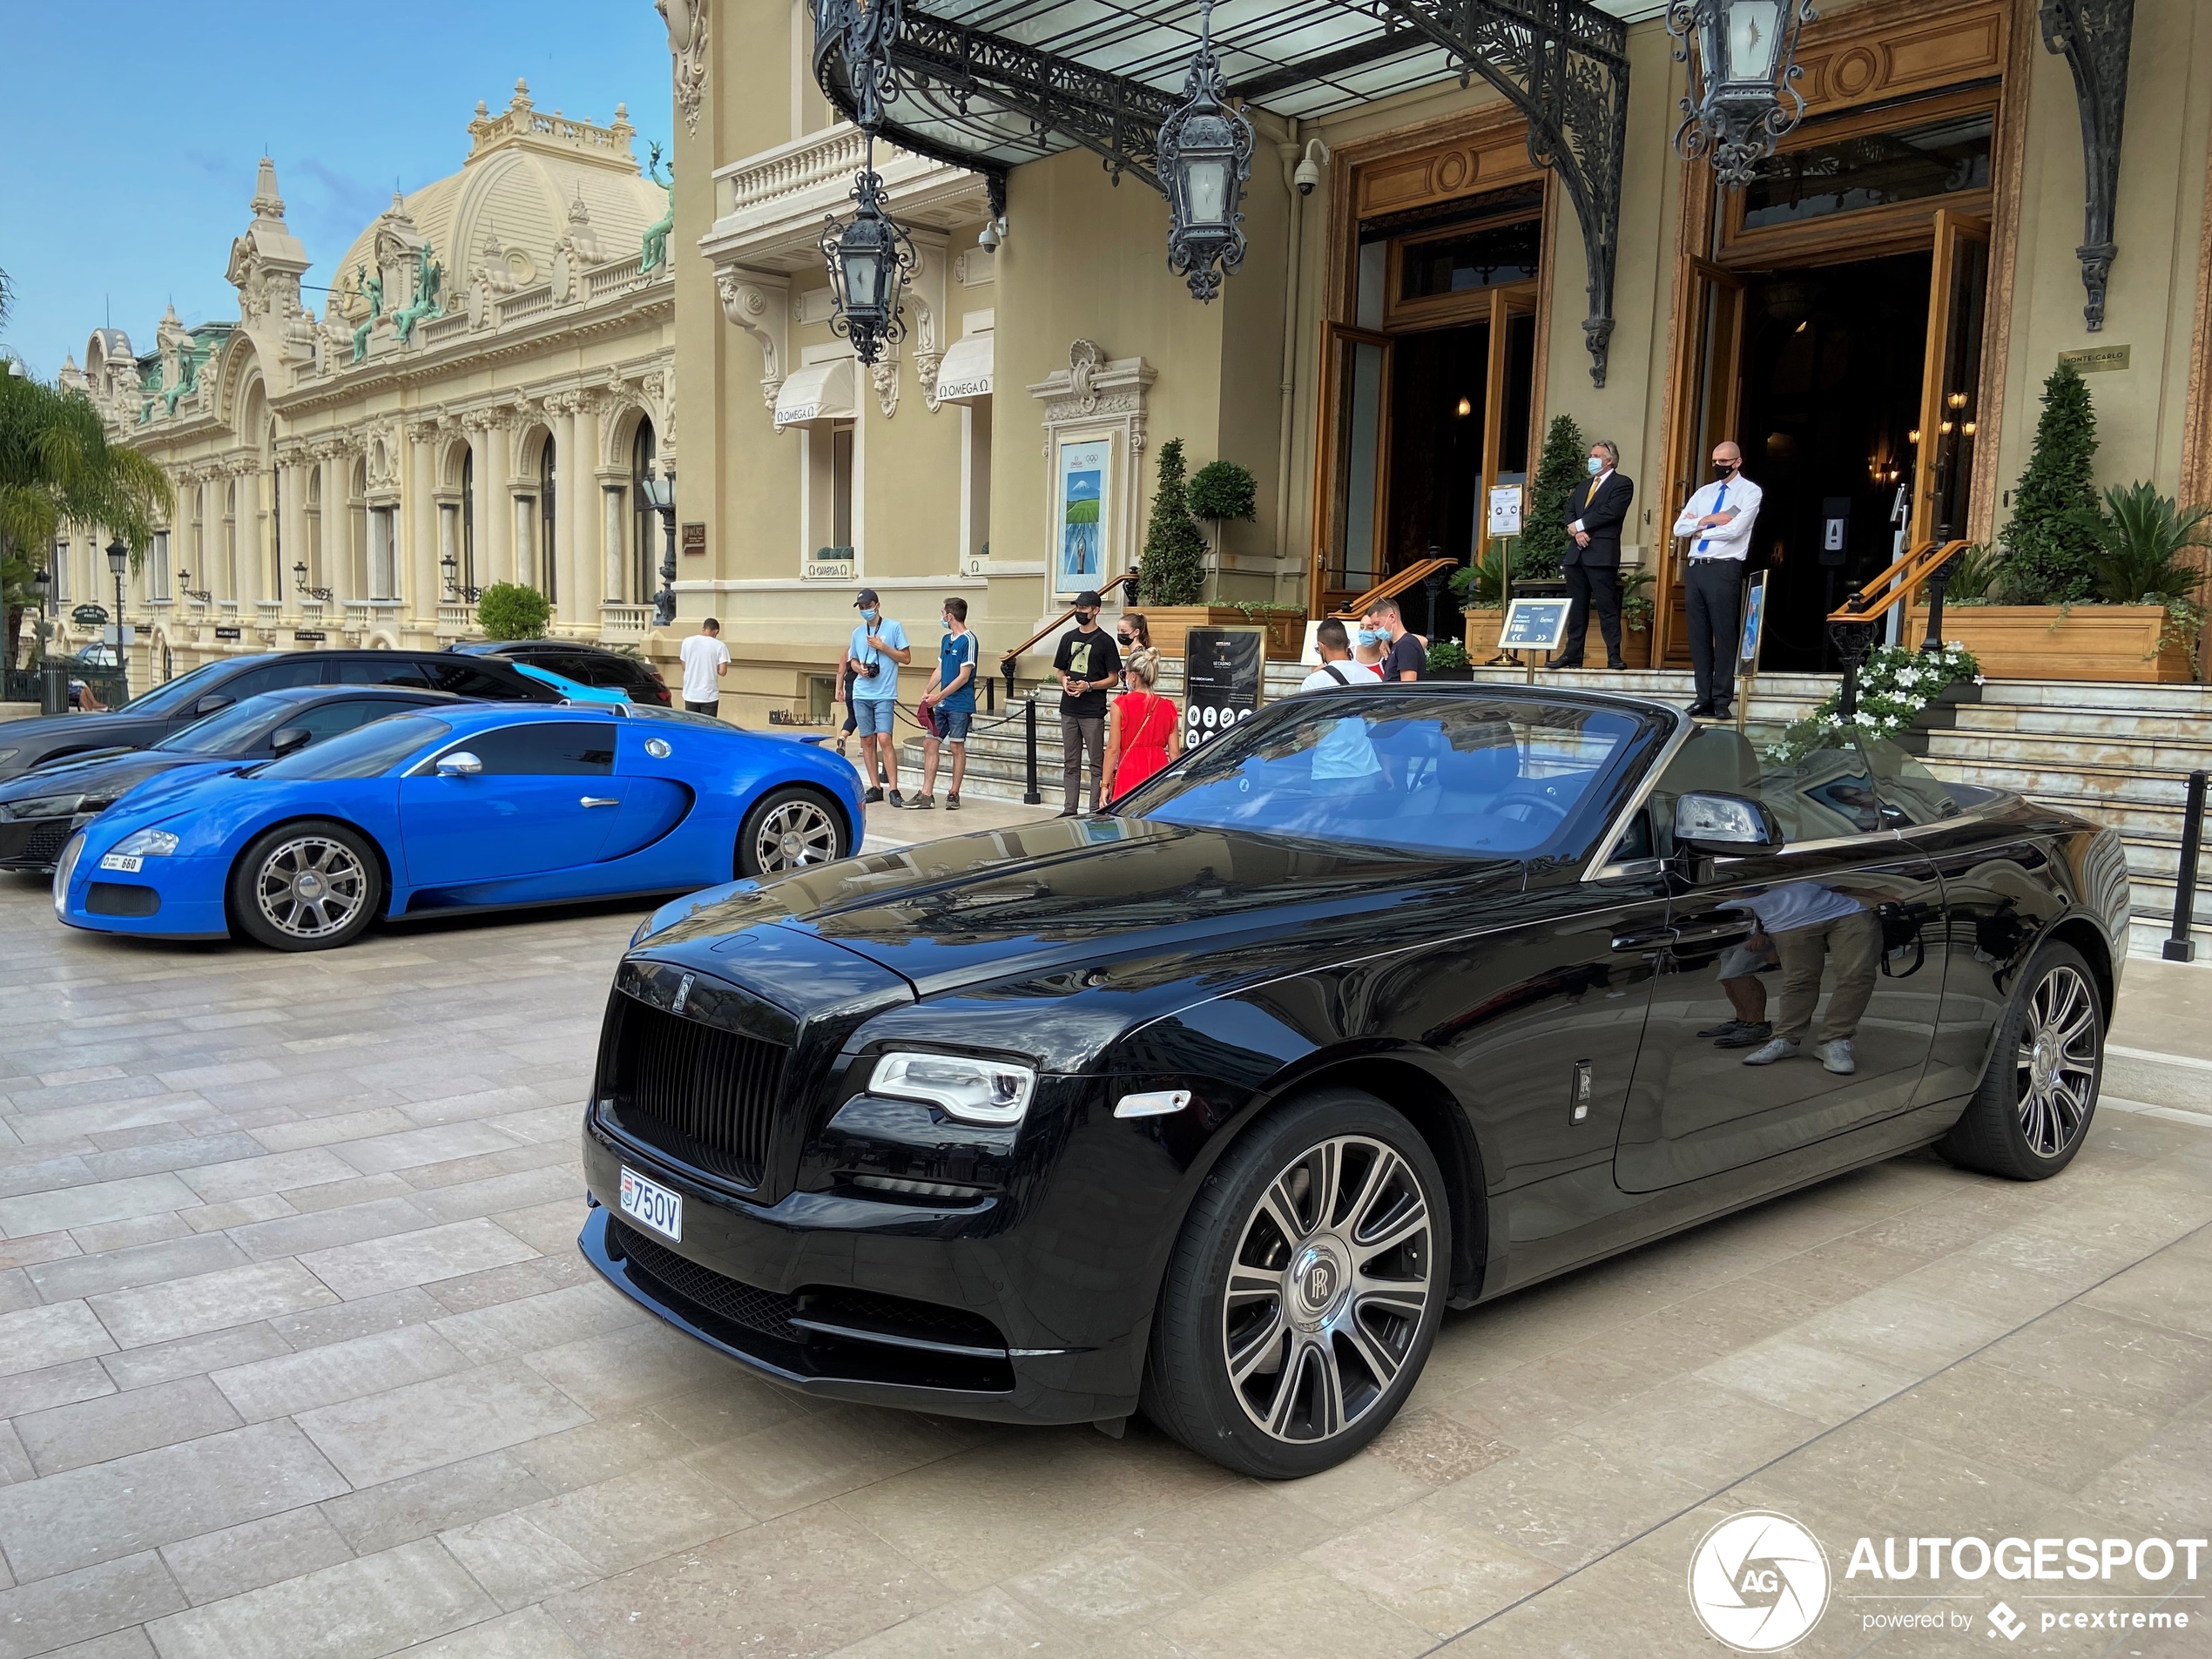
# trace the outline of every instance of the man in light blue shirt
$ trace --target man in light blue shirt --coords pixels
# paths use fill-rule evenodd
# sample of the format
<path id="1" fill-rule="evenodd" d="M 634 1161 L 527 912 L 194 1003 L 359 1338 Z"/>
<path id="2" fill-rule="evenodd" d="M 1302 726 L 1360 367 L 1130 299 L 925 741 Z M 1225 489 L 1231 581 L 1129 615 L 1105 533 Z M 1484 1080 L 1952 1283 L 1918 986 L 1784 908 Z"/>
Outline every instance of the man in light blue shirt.
<path id="1" fill-rule="evenodd" d="M 912 651 L 900 624 L 882 615 L 879 596 L 873 589 L 863 588 L 853 603 L 862 619 L 853 630 L 846 661 L 853 674 L 851 706 L 861 743 L 867 785 L 864 802 L 883 802 L 888 790 L 888 804 L 897 807 L 904 804 L 897 786 L 895 722 L 898 668 L 911 661 Z"/>

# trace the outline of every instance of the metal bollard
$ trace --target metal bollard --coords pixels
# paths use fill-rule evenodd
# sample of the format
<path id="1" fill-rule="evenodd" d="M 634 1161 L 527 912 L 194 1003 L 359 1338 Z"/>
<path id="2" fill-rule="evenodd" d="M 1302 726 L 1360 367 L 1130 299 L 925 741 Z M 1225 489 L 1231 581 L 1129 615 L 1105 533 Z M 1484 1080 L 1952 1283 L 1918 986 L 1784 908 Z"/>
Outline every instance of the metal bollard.
<path id="1" fill-rule="evenodd" d="M 1033 695 L 1025 704 L 1026 767 L 1026 787 L 1023 798 L 1024 804 L 1037 805 L 1042 801 L 1038 778 L 1036 699 Z"/>
<path id="2" fill-rule="evenodd" d="M 2201 844 L 2202 821 L 2206 805 L 2208 779 L 2212 778 L 2212 772 L 2199 769 L 2189 773 L 2176 882 L 2176 894 L 2169 938 L 2161 945 L 2163 960 L 2187 962 L 2194 960 L 2195 953 L 2191 930 Z"/>

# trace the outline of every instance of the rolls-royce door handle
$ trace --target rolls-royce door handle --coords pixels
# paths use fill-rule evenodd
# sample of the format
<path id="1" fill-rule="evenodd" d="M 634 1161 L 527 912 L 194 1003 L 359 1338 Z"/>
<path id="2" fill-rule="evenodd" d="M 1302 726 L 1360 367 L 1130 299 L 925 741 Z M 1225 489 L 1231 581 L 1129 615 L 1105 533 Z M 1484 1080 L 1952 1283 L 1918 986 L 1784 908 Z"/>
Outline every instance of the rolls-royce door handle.
<path id="1" fill-rule="evenodd" d="M 585 808 L 617 806 L 620 804 L 619 798 L 594 797 L 587 795 L 581 798 L 581 806 Z"/>
<path id="2" fill-rule="evenodd" d="M 1614 952 L 1622 954 L 1636 954 L 1658 951 L 1672 947 L 1676 936 L 1674 928 L 1662 927 L 1615 934 L 1610 946 Z"/>
<path id="3" fill-rule="evenodd" d="M 1674 929 L 1675 942 L 1683 945 L 1699 945 L 1730 942 L 1747 938 L 1758 928 L 1756 919 L 1749 915 L 1718 919 L 1692 924 Z"/>

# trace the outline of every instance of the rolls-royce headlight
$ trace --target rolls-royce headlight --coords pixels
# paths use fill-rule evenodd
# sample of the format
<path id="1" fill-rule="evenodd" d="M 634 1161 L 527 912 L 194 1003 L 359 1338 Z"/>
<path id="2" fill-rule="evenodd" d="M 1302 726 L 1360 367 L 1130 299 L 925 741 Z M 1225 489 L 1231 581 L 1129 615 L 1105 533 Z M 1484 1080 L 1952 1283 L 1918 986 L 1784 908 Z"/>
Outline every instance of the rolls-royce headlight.
<path id="1" fill-rule="evenodd" d="M 146 828 L 132 833 L 111 850 L 113 854 L 130 856 L 168 856 L 173 854 L 179 843 L 179 835 L 158 828 Z"/>
<path id="2" fill-rule="evenodd" d="M 1008 1125 L 1021 1123 L 1035 1087 L 1035 1069 L 996 1060 L 935 1054 L 894 1052 L 880 1059 L 869 1084 L 870 1094 L 918 1101 L 936 1106 L 958 1121 L 983 1125 Z"/>
<path id="3" fill-rule="evenodd" d="M 10 810 L 14 817 L 24 819 L 69 816 L 78 811 L 88 800 L 82 792 L 70 792 L 20 799 L 11 804 Z"/>

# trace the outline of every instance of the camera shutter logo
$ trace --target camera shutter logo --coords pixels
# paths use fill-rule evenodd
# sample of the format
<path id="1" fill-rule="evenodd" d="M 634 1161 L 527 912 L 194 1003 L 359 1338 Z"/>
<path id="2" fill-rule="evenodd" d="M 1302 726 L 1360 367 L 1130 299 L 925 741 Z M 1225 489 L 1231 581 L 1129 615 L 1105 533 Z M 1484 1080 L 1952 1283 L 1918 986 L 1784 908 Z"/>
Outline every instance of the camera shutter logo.
<path id="1" fill-rule="evenodd" d="M 1709 1633 L 1729 1648 L 1746 1653 L 1770 1653 L 1791 1647 L 1813 1629 L 1827 1606 L 1831 1586 L 1829 1560 L 1810 1531 L 1784 1515 L 1753 1510 L 1732 1517 L 1710 1528 L 1693 1552 L 1688 1584 L 1692 1608 Z"/>

